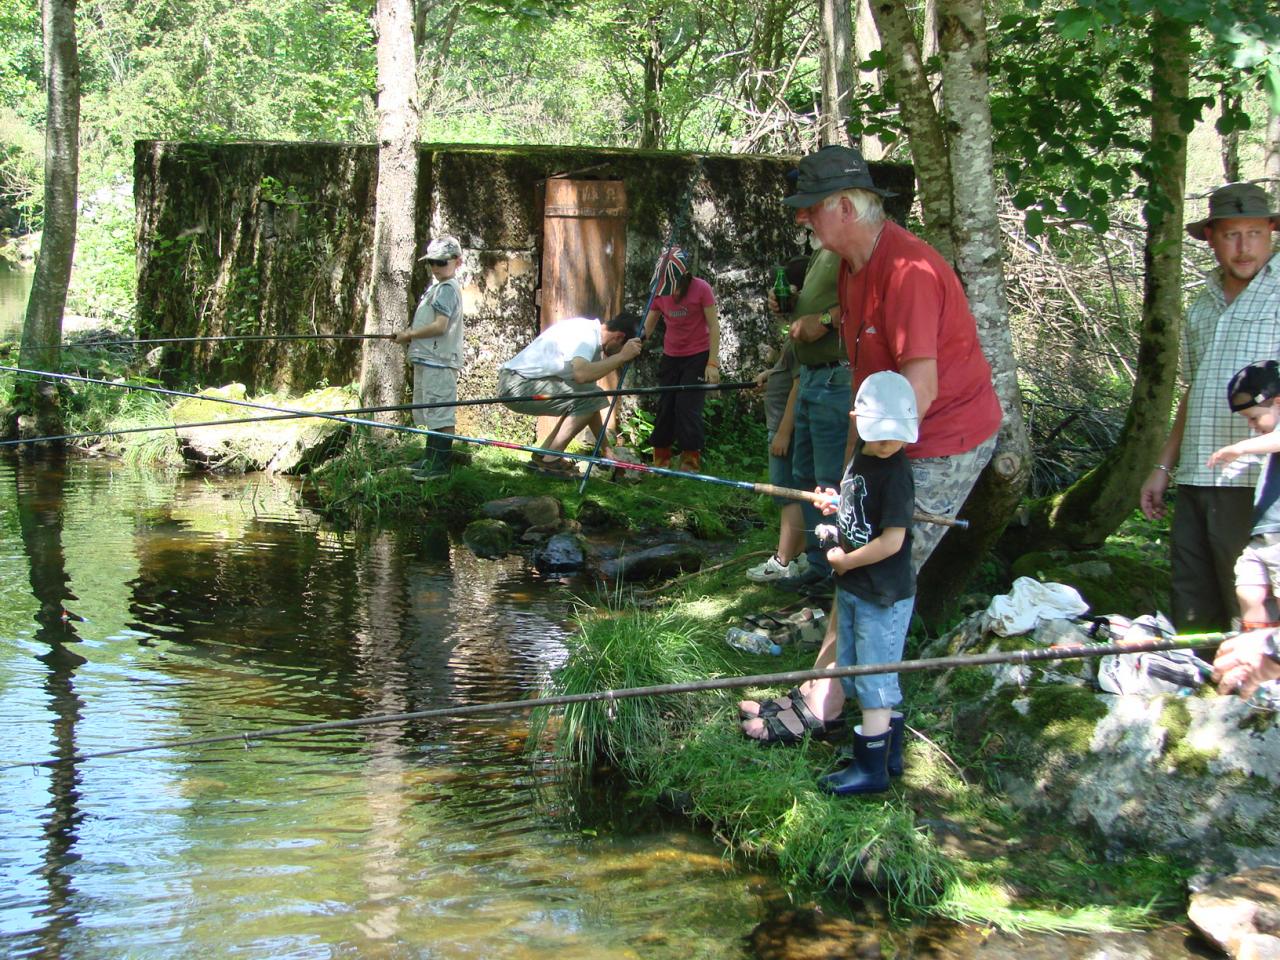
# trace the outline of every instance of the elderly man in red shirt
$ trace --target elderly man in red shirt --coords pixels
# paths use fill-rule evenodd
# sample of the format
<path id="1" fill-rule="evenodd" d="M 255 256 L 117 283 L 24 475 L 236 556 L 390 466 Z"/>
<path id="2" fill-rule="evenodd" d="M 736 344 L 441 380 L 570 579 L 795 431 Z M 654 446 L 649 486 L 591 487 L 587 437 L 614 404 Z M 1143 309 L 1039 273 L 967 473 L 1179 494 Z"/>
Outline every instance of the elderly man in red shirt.
<path id="1" fill-rule="evenodd" d="M 795 193 L 783 200 L 824 247 L 842 256 L 838 285 L 843 333 L 852 371 L 853 392 L 871 375 L 885 369 L 902 374 L 914 388 L 920 420 L 918 441 L 905 449 L 913 470 L 917 511 L 944 516 L 956 515 L 993 453 L 1003 415 L 963 287 L 953 269 L 934 248 L 885 217 L 882 200 L 888 193 L 875 185 L 860 151 L 844 146 L 829 146 L 801 159 Z M 844 707 L 842 684 L 822 679 L 800 688 L 804 703 L 793 705 L 794 696 L 760 704 L 748 700 L 740 704 L 746 735 L 769 740 L 768 726 L 755 715 L 774 711 L 786 725 L 821 735 Z M 918 572 L 948 529 L 944 525 L 916 523 L 912 532 L 912 566 Z M 901 772 L 902 717 L 894 715 L 890 773 Z M 824 667 L 834 664 L 834 617 L 815 666 Z M 845 457 L 848 461 L 858 438 L 851 418 Z"/>

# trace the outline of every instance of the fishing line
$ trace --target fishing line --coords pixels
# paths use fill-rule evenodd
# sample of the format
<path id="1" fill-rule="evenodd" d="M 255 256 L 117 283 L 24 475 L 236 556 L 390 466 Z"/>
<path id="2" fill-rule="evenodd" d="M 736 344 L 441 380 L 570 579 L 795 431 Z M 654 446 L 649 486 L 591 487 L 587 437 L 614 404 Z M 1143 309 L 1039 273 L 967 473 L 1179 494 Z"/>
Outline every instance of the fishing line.
<path id="1" fill-rule="evenodd" d="M 316 411 L 303 411 L 225 397 L 203 396 L 154 386 L 123 383 L 74 375 L 0 365 L 0 371 L 114 387 L 190 399 L 205 400 L 277 413 L 320 418 L 351 425 L 385 429 L 422 436 L 436 436 L 454 441 L 526 452 L 539 456 L 580 461 L 616 469 L 698 481 L 732 487 L 750 492 L 809 502 L 820 508 L 837 504 L 838 500 L 824 494 L 776 486 L 772 484 L 733 480 L 712 475 L 678 470 L 590 455 L 560 451 L 514 442 L 472 437 L 420 427 L 389 423 Z M 966 528 L 969 522 L 957 518 L 943 517 L 918 512 L 913 516 L 916 521 Z"/>
<path id="2" fill-rule="evenodd" d="M 700 384 L 633 388 L 588 393 L 550 394 L 515 397 L 492 397 L 461 400 L 351 408 L 316 412 L 287 413 L 264 417 L 238 418 L 153 425 L 127 428 L 105 429 L 97 431 L 16 439 L 0 440 L 0 447 L 16 445 L 90 438 L 211 426 L 226 426 L 304 418 L 324 414 L 343 416 L 358 414 L 497 404 L 512 400 L 544 400 L 617 394 L 622 395 L 639 395 L 659 392 L 718 389 L 745 389 L 754 387 L 754 380 L 722 384 Z M 214 397 L 191 395 L 206 400 L 220 399 Z"/>
<path id="3" fill-rule="evenodd" d="M 67 341 L 60 345 L 64 348 L 90 348 L 137 345 L 218 342 L 284 341 L 299 340 L 345 340 L 392 339 L 396 334 L 351 334 L 259 334 L 174 337 L 135 339 Z"/>
<path id="4" fill-rule="evenodd" d="M 1 765 L 0 770 L 46 767 L 152 751 L 235 742 L 247 745 L 253 741 L 302 734 L 443 717 L 462 717 L 533 710 L 537 708 L 759 686 L 795 685 L 811 680 L 950 669 L 1008 663 L 1018 664 L 1194 648 L 1217 642 L 1232 634 L 1209 633 L 1131 644 L 1113 644 L 1042 648 L 923 659 L 887 663 L 813 669 L 655 685 L 482 704 L 454 705 L 424 710 L 218 735 L 73 755 L 65 758 Z"/>

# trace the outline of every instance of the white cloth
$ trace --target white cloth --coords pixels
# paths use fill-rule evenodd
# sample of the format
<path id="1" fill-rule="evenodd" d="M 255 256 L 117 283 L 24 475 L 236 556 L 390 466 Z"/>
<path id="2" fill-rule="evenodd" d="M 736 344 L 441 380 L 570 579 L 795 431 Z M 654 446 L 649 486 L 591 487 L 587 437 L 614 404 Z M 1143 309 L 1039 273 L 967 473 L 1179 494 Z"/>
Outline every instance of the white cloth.
<path id="1" fill-rule="evenodd" d="M 1030 577 L 1021 577 L 1014 581 L 1010 593 L 994 597 L 986 611 L 987 629 L 1002 636 L 1029 633 L 1041 619 L 1068 619 L 1082 615 L 1090 609 L 1075 589 L 1067 585 L 1058 583 L 1042 583 Z"/>
<path id="2" fill-rule="evenodd" d="M 572 378 L 572 359 L 578 357 L 587 362 L 593 362 L 601 355 L 601 334 L 599 321 L 591 318 L 574 317 L 561 320 L 542 332 L 536 339 L 500 368 L 509 370 L 529 379 L 547 377 Z"/>

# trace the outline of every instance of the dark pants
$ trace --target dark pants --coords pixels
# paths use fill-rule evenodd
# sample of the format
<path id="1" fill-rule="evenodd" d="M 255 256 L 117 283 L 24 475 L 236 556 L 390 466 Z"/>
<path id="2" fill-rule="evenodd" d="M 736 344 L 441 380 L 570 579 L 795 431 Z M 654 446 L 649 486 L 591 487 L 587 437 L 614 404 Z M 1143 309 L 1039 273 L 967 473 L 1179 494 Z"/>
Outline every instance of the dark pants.
<path id="1" fill-rule="evenodd" d="M 706 395 L 704 391 L 679 391 L 660 394 L 655 425 L 649 439 L 650 444 L 656 448 L 670 448 L 676 440 L 682 451 L 702 451 L 704 443 L 703 409 Z M 685 357 L 671 357 L 664 354 L 659 364 L 658 379 L 661 386 L 685 385 L 703 383 L 709 350 Z"/>
<path id="2" fill-rule="evenodd" d="M 1225 631 L 1231 628 L 1231 621 L 1240 614 L 1234 583 L 1234 563 L 1248 542 L 1252 525 L 1253 490 L 1245 487 L 1211 487 L 1178 485 L 1171 529 L 1172 621 L 1179 632 Z"/>

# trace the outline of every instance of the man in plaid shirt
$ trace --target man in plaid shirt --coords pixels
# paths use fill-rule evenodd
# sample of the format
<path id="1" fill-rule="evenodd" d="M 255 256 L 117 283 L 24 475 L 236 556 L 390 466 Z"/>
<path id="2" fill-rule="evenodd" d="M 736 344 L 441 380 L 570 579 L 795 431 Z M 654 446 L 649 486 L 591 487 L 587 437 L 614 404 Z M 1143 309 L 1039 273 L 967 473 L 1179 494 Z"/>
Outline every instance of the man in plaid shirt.
<path id="1" fill-rule="evenodd" d="M 1273 207 L 1265 190 L 1255 184 L 1233 182 L 1210 194 L 1208 217 L 1186 225 L 1189 236 L 1209 243 L 1219 267 L 1206 276 L 1205 289 L 1188 310 L 1182 338 L 1183 375 L 1189 386 L 1182 397 L 1172 428 L 1140 495 L 1140 508 L 1151 519 L 1165 516 L 1164 497 L 1175 468 L 1178 481 L 1177 505 L 1171 527 L 1172 619 L 1178 630 L 1226 630 L 1239 612 L 1235 599 L 1233 565 L 1249 538 L 1257 464 L 1247 457 L 1218 469 L 1207 466 L 1209 455 L 1217 448 L 1247 438 L 1249 429 L 1243 418 L 1233 415 L 1226 401 L 1226 387 L 1237 370 L 1253 361 L 1280 358 L 1280 254 L 1273 254 L 1273 233 L 1280 225 L 1280 214 Z"/>

